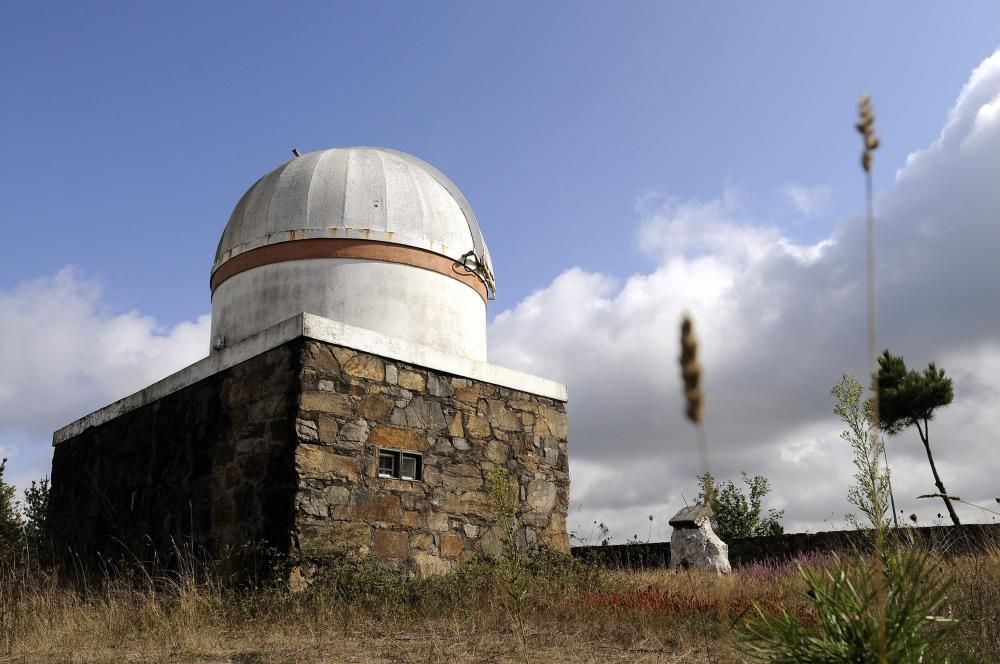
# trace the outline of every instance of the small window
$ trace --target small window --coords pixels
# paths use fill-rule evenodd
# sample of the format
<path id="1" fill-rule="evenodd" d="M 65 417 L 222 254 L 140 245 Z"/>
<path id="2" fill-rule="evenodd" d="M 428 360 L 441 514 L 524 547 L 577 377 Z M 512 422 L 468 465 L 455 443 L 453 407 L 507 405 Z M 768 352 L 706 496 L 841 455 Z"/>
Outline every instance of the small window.
<path id="1" fill-rule="evenodd" d="M 416 481 L 422 480 L 422 458 L 420 454 L 391 450 L 379 449 L 378 477 L 392 478 Z"/>

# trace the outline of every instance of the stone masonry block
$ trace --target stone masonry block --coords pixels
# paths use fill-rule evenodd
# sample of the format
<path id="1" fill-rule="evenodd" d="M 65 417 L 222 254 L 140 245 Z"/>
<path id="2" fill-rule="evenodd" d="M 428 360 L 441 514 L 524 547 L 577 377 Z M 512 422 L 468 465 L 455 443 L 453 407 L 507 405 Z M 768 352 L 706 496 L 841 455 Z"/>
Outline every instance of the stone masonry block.
<path id="1" fill-rule="evenodd" d="M 387 425 L 380 425 L 373 429 L 369 438 L 369 442 L 372 446 L 418 451 L 423 451 L 429 446 L 426 434 L 406 427 Z"/>
<path id="2" fill-rule="evenodd" d="M 453 533 L 445 533 L 440 536 L 440 555 L 444 558 L 453 558 L 458 556 L 464 551 L 464 541 L 461 535 Z"/>
<path id="3" fill-rule="evenodd" d="M 377 530 L 374 536 L 374 545 L 372 551 L 375 555 L 388 558 L 407 559 L 409 554 L 408 537 L 406 532 L 401 531 Z"/>

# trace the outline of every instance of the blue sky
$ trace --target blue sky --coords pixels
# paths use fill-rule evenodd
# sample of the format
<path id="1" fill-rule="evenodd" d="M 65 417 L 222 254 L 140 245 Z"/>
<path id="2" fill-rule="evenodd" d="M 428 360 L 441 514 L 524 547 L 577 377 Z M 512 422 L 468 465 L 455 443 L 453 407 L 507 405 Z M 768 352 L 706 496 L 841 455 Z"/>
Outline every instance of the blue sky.
<path id="1" fill-rule="evenodd" d="M 991 502 L 998 470 L 985 446 L 1000 430 L 985 418 L 1000 395 L 1000 317 L 989 304 L 1000 300 L 997 180 L 1000 138 L 1000 4 L 983 2 L 654 2 L 90 3 L 12 2 L 0 4 L 0 179 L 3 183 L 0 255 L 0 448 L 19 483 L 47 472 L 51 430 L 189 363 L 207 351 L 208 274 L 216 244 L 236 200 L 257 178 L 299 150 L 368 144 L 398 148 L 431 162 L 457 183 L 475 210 L 494 258 L 499 298 L 491 306 L 491 359 L 568 382 L 570 389 L 572 499 L 583 523 L 598 518 L 621 525 L 620 540 L 693 492 L 694 456 L 680 412 L 673 327 L 681 309 L 693 309 L 703 331 L 718 474 L 768 473 L 793 528 L 822 528 L 844 515 L 850 460 L 839 450 L 828 390 L 843 369 L 864 372 L 863 283 L 855 279 L 862 250 L 855 218 L 863 204 L 855 105 L 860 91 L 872 92 L 882 146 L 876 157 L 875 185 L 879 193 L 882 340 L 918 366 L 933 359 L 953 372 L 959 397 L 940 425 L 947 440 L 980 441 L 938 461 L 966 496 Z M 901 440 L 890 445 L 900 490 L 915 496 L 929 488 L 921 449 Z M 904 499 L 927 523 L 936 508 Z"/>
<path id="2" fill-rule="evenodd" d="M 636 250 L 633 224 L 635 200 L 649 190 L 686 198 L 710 198 L 727 180 L 754 194 L 753 204 L 766 212 L 776 189 L 789 182 L 831 186 L 833 195 L 825 215 L 792 229 L 796 236 L 815 237 L 857 206 L 856 138 L 851 127 L 857 93 L 872 89 L 883 135 L 882 164 L 901 164 L 906 152 L 936 135 L 959 82 L 996 46 L 1000 7 L 994 4 L 882 3 L 396 3 L 8 3 L 0 11 L 0 69 L 5 101 L 0 107 L 1 172 L 6 200 L 0 215 L 6 238 L 0 263 L 0 284 L 7 287 L 72 262 L 106 285 L 109 307 L 149 311 L 167 325 L 208 310 L 207 276 L 215 243 L 236 200 L 257 177 L 290 156 L 289 150 L 360 144 L 387 145 L 417 154 L 449 174 L 462 188 L 481 220 L 497 265 L 499 297 L 491 313 L 504 310 L 573 264 L 627 276 L 643 258 Z"/>

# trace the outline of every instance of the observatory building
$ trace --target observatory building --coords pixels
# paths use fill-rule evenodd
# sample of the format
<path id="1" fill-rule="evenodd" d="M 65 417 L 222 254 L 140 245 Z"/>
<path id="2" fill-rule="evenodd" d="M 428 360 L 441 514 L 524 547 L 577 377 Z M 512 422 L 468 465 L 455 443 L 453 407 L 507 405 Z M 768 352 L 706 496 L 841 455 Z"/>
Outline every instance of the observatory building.
<path id="1" fill-rule="evenodd" d="M 476 217 L 458 188 L 434 167 L 410 155 L 384 148 L 344 148 L 298 155 L 255 182 L 238 202 L 221 237 L 209 277 L 212 296 L 211 346 L 205 359 L 55 432 L 50 502 L 55 532 L 77 551 L 111 557 L 121 554 L 163 557 L 182 541 L 217 555 L 232 546 L 267 545 L 301 560 L 324 555 L 375 556 L 423 575 L 444 572 L 477 555 L 496 555 L 503 536 L 488 494 L 488 474 L 501 467 L 519 487 L 518 538 L 523 545 L 567 550 L 568 479 L 566 393 L 564 385 L 487 363 L 486 311 L 495 289 L 492 262 Z"/>

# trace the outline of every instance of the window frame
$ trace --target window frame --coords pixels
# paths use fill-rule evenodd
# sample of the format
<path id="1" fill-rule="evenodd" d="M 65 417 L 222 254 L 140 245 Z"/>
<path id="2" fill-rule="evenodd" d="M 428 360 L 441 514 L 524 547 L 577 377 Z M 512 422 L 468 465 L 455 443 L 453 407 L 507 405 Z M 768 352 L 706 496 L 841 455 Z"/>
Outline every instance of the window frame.
<path id="1" fill-rule="evenodd" d="M 423 482 L 423 455 L 418 452 L 379 447 L 377 451 L 377 462 L 376 473 L 377 477 L 384 479 L 391 479 L 414 482 Z M 403 467 L 405 461 L 413 461 L 413 477 L 405 476 Z M 384 456 L 392 459 L 392 472 L 383 472 L 382 460 Z"/>

